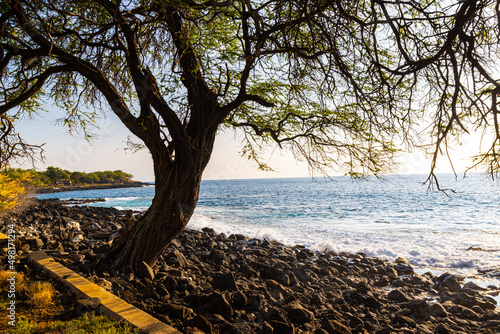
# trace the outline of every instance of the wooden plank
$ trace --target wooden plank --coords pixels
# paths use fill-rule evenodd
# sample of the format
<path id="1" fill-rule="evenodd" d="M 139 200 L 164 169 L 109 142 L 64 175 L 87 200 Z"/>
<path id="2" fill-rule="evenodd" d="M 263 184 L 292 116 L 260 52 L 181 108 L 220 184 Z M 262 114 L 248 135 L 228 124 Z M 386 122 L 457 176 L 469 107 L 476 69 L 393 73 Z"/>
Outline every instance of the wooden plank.
<path id="1" fill-rule="evenodd" d="M 43 251 L 30 252 L 29 257 L 31 261 L 38 265 L 65 284 L 81 298 L 100 298 L 99 312 L 118 320 L 126 322 L 135 327 L 139 328 L 142 333 L 159 334 L 182 334 L 172 327 L 165 324 L 147 313 L 128 303 L 116 296 L 62 265 L 49 256 Z"/>

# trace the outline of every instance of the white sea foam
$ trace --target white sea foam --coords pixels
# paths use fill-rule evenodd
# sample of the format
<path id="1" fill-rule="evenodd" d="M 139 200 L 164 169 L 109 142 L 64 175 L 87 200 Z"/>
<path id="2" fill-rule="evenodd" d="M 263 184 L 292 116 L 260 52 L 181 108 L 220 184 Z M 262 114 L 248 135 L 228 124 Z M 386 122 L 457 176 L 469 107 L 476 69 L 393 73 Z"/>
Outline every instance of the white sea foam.
<path id="1" fill-rule="evenodd" d="M 219 232 L 230 234 L 242 233 L 252 238 L 264 238 L 273 239 L 288 245 L 302 244 L 317 251 L 332 250 L 338 252 L 360 252 L 392 261 L 400 255 L 417 267 L 450 270 L 463 273 L 477 274 L 477 269 L 489 269 L 499 264 L 500 252 L 473 250 L 466 251 L 471 247 L 486 250 L 500 249 L 497 239 L 500 234 L 500 186 L 479 176 L 456 182 L 453 177 L 441 176 L 441 185 L 458 191 L 449 197 L 441 193 L 430 193 L 418 182 L 425 180 L 425 176 L 390 177 L 391 182 L 369 181 L 353 181 L 343 178 L 335 178 L 334 182 L 314 182 L 309 179 L 269 180 L 209 181 L 202 183 L 198 208 L 187 227 L 197 229 L 210 227 Z M 145 210 L 151 203 L 154 187 L 74 193 L 59 196 L 71 196 L 75 198 L 107 198 L 107 202 L 90 204 L 96 206 L 113 206 L 125 209 Z"/>
<path id="2" fill-rule="evenodd" d="M 110 198 L 104 198 L 106 202 L 107 201 L 133 201 L 138 199 L 141 197 L 112 197 Z"/>
<path id="3" fill-rule="evenodd" d="M 325 221 L 319 226 L 313 228 L 305 227 L 299 224 L 269 226 L 263 227 L 258 224 L 250 224 L 242 222 L 235 224 L 234 220 L 230 223 L 226 220 L 221 220 L 215 217 L 210 217 L 199 213 L 194 215 L 187 227 L 197 229 L 208 226 L 219 232 L 230 234 L 242 233 L 252 238 L 266 238 L 275 240 L 288 245 L 302 244 L 316 251 L 330 251 L 354 253 L 362 252 L 368 256 L 381 258 L 393 261 L 398 257 L 403 257 L 416 267 L 443 269 L 468 276 L 477 275 L 477 269 L 490 268 L 498 264 L 500 252 L 466 251 L 470 246 L 479 244 L 485 249 L 499 247 L 495 238 L 486 238 L 481 235 L 442 233 L 435 233 L 412 231 L 411 233 L 394 231 L 387 233 L 369 233 L 346 226 L 342 228 L 329 226 Z"/>

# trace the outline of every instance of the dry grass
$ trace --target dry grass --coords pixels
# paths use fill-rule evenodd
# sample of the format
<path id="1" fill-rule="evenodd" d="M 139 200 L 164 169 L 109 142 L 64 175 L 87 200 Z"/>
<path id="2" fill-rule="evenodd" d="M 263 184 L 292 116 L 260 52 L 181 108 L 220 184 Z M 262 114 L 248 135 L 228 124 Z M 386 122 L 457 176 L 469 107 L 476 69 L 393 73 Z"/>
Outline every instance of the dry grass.
<path id="1" fill-rule="evenodd" d="M 10 289 L 11 283 L 10 279 L 15 276 L 15 284 L 16 292 L 20 292 L 24 290 L 26 282 L 25 276 L 21 273 L 17 273 L 13 274 L 12 272 L 1 270 L 0 273 L 0 288 L 2 292 L 6 292 Z"/>
<path id="2" fill-rule="evenodd" d="M 35 308 L 39 310 L 44 310 L 45 308 L 53 303 L 55 295 L 55 290 L 51 284 L 47 282 L 37 281 L 31 283 L 27 285 L 24 291 L 27 299 L 27 303 L 31 305 Z"/>
<path id="3" fill-rule="evenodd" d="M 80 317 L 66 321 L 61 321 L 57 320 L 53 321 L 48 321 L 42 320 L 37 322 L 25 317 L 19 320 L 15 328 L 9 328 L 5 330 L 4 334 L 62 334 L 139 334 L 139 330 L 127 324 L 120 323 L 105 316 L 99 316 L 87 313 Z"/>

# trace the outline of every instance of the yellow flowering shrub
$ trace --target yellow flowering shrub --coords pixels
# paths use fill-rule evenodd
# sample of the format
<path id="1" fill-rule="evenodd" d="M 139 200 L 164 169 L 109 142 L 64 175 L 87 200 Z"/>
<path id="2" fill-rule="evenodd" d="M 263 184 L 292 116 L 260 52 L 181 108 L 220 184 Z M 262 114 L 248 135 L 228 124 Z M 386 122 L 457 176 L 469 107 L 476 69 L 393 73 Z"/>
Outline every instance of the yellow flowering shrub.
<path id="1" fill-rule="evenodd" d="M 5 175 L 0 174 L 0 211 L 6 210 L 14 207 L 19 204 L 20 195 L 24 193 L 25 189 L 21 184 L 21 180 L 16 180 L 12 179 Z"/>

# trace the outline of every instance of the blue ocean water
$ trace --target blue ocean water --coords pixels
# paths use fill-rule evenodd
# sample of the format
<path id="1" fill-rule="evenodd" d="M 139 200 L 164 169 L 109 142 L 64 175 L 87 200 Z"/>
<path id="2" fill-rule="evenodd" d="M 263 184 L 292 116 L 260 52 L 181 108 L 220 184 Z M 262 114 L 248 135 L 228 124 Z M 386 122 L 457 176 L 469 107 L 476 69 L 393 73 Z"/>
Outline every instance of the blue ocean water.
<path id="1" fill-rule="evenodd" d="M 207 226 L 226 234 L 241 233 L 251 237 L 274 239 L 289 245 L 301 244 L 316 250 L 333 250 L 337 252 L 363 252 L 370 256 L 375 256 L 392 260 L 400 255 L 416 266 L 447 270 L 451 268 L 467 271 L 496 267 L 500 266 L 500 185 L 480 173 L 456 180 L 453 175 L 439 175 L 441 187 L 453 188 L 456 193 L 429 192 L 421 182 L 426 180 L 426 175 L 388 176 L 385 181 L 369 178 L 365 180 L 353 180 L 337 176 L 330 180 L 305 178 L 283 179 L 203 181 L 197 208 L 188 227 L 198 229 Z M 111 206 L 124 209 L 147 210 L 154 195 L 154 187 L 81 191 L 38 195 L 37 198 L 106 198 L 105 202 L 91 204 L 97 206 Z M 466 250 L 470 247 L 478 247 L 487 251 Z"/>

